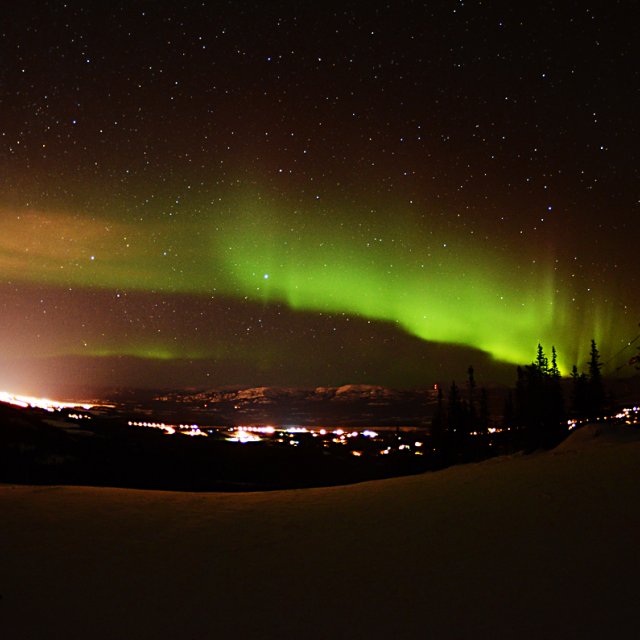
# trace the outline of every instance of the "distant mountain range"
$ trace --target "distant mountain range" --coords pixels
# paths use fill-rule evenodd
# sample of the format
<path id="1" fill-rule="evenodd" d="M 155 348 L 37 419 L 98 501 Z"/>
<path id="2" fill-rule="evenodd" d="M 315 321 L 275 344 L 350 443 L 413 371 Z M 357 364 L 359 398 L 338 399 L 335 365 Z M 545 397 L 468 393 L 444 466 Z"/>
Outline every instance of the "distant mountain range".
<path id="1" fill-rule="evenodd" d="M 167 390 L 159 391 L 128 389 L 106 390 L 97 396 L 154 416 L 175 420 L 189 420 L 203 424 L 218 425 L 249 424 L 375 426 L 430 426 L 437 400 L 437 388 L 433 387 L 413 390 L 399 390 L 377 385 L 348 384 L 340 386 L 307 388 L 262 386 L 254 387 L 227 386 L 208 389 Z M 605 384 L 614 405 L 635 402 L 640 395 L 640 375 L 622 378 L 606 378 Z M 488 386 L 487 391 L 491 415 L 500 420 L 509 388 L 502 386 Z M 565 402 L 569 403 L 571 396 L 571 380 L 564 379 Z M 450 390 L 444 389 L 445 402 Z"/>
<path id="2" fill-rule="evenodd" d="M 196 416 L 204 423 L 208 418 L 232 424 L 251 423 L 302 424 L 313 425 L 323 424 L 340 425 L 417 426 L 429 424 L 436 400 L 437 390 L 432 388 L 412 391 L 401 391 L 374 385 L 349 384 L 337 387 L 317 387 L 313 389 L 278 387 L 227 388 L 198 391 L 180 391 L 166 392 L 153 397 L 154 405 L 177 411 L 181 410 Z"/>

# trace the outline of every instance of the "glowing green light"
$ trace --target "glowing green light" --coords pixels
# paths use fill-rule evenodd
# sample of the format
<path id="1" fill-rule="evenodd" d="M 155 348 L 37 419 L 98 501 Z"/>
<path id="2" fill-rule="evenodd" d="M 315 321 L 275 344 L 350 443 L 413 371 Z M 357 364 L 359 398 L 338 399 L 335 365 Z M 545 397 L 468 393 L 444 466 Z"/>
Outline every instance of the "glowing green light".
<path id="1" fill-rule="evenodd" d="M 444 243 L 408 228 L 376 230 L 368 234 L 329 228 L 320 223 L 305 222 L 305 234 L 296 233 L 289 222 L 254 210 L 250 218 L 238 222 L 224 237 L 225 252 L 217 245 L 215 254 L 224 257 L 224 272 L 230 274 L 238 292 L 252 299 L 286 304 L 294 309 L 349 314 L 396 324 L 406 331 L 425 340 L 475 347 L 491 354 L 494 358 L 508 362 L 525 363 L 531 360 L 538 342 L 558 349 L 560 367 L 566 371 L 588 346 L 590 337 L 602 340 L 612 324 L 598 304 L 579 310 L 557 290 L 556 271 L 545 266 L 546 260 L 530 261 L 523 267 L 517 256 L 499 254 L 483 244 L 459 240 Z M 261 283 L 259 274 L 270 273 L 270 281 Z"/>
<path id="2" fill-rule="evenodd" d="M 592 337 L 597 340 L 603 353 L 631 332 L 616 316 L 613 307 L 591 291 L 588 296 L 568 289 L 550 254 L 538 255 L 536 246 L 498 251 L 485 240 L 473 240 L 437 228 L 427 232 L 423 221 L 413 226 L 407 213 L 388 210 L 387 222 L 372 222 L 360 211 L 340 217 L 339 209 L 289 213 L 275 206 L 239 201 L 224 214 L 212 210 L 210 221 L 171 223 L 146 222 L 126 223 L 48 213 L 7 216 L 0 220 L 0 273 L 4 279 L 107 289 L 132 289 L 162 293 L 192 293 L 284 304 L 295 310 L 351 315 L 392 324 L 424 340 L 473 347 L 505 362 L 526 363 L 532 360 L 537 343 L 558 349 L 559 365 L 566 373 L 573 362 L 583 362 Z M 102 354 L 137 354 L 160 359 L 205 356 L 195 344 L 188 348 L 168 342 L 156 345 L 110 344 L 102 348 Z"/>

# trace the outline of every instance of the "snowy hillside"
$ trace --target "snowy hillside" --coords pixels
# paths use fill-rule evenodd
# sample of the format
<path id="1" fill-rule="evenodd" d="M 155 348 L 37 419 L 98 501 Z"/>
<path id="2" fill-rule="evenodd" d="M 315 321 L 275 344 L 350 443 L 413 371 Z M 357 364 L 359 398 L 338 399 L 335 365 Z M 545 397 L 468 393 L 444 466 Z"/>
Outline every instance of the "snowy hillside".
<path id="1" fill-rule="evenodd" d="M 637 431 L 602 432 L 589 428 L 578 431 L 555 452 L 496 459 L 434 473 L 341 487 L 250 494 L 199 494 L 87 488 L 0 486 L 0 637 L 7 639 L 193 638 L 620 638 L 637 636 L 637 587 L 640 571 L 638 543 L 640 528 L 640 439 Z"/>

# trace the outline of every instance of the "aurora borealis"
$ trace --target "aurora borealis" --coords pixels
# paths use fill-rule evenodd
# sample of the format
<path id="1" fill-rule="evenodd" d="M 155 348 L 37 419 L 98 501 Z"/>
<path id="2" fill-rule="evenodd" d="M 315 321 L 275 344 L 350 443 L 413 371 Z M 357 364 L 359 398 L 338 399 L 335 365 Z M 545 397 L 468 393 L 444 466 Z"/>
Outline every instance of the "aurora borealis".
<path id="1" fill-rule="evenodd" d="M 36 392 L 60 384 L 169 386 L 242 384 L 317 385 L 365 382 L 409 388 L 462 376 L 471 362 L 486 380 L 510 381 L 514 365 L 532 360 L 537 343 L 557 348 L 562 370 L 584 362 L 591 338 L 595 338 L 611 373 L 634 354 L 625 350 L 640 321 L 636 224 L 640 199 L 637 160 L 638 50 L 623 2 L 603 10 L 583 4 L 521 8 L 463 2 L 341 5 L 303 8 L 294 3 L 189 5 L 135 2 L 101 8 L 92 4 L 43 2 L 32 12 L 25 5 L 3 21 L 0 223 L 1 354 L 3 387 Z"/>

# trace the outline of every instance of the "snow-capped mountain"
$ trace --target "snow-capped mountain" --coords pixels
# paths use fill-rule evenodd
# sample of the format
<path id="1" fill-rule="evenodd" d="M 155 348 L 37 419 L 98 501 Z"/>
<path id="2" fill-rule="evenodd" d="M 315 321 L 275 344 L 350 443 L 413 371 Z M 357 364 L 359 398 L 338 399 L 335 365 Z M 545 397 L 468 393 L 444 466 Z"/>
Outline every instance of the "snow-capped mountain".
<path id="1" fill-rule="evenodd" d="M 330 421 L 348 424 L 422 424 L 429 421 L 435 399 L 434 390 L 401 391 L 375 385 L 348 384 L 337 387 L 317 387 L 313 389 L 278 387 L 265 387 L 213 389 L 195 392 L 176 392 L 164 394 L 156 398 L 158 402 L 178 404 L 198 413 L 215 413 L 230 422 L 245 420 L 255 422 L 297 422 L 311 424 Z"/>

